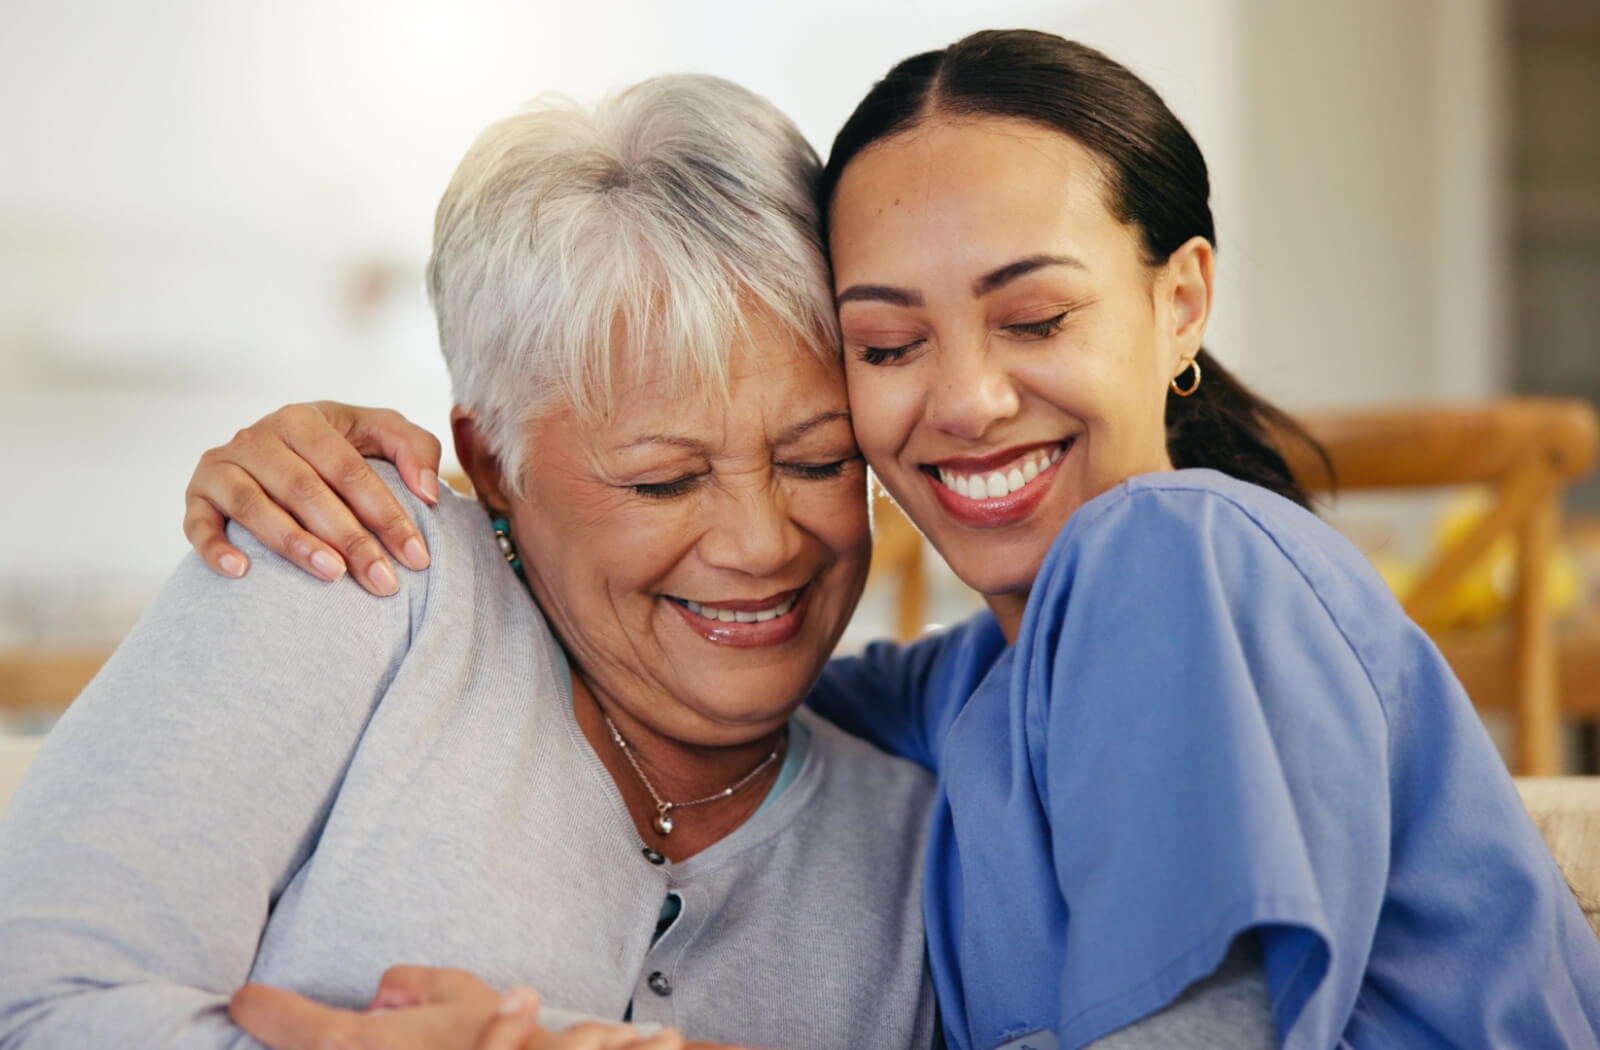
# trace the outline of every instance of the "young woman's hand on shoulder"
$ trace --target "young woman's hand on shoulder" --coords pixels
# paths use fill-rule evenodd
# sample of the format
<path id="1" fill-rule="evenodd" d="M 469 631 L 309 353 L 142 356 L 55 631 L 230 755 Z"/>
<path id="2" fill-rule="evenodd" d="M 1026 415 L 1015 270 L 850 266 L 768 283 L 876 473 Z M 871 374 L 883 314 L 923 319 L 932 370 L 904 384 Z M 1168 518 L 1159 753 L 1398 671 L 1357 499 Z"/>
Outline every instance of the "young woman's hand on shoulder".
<path id="1" fill-rule="evenodd" d="M 439 440 L 394 411 L 324 401 L 284 406 L 239 432 L 228 442 L 203 454 L 186 491 L 185 534 L 202 559 L 217 573 L 236 578 L 248 571 L 248 558 L 227 540 L 225 525 L 230 518 L 272 550 L 314 576 L 331 582 L 349 571 L 363 588 L 377 595 L 393 594 L 399 586 L 385 549 L 409 569 L 420 570 L 428 566 L 430 557 L 415 525 L 363 457 L 376 456 L 393 461 L 408 488 L 429 505 L 438 501 Z"/>

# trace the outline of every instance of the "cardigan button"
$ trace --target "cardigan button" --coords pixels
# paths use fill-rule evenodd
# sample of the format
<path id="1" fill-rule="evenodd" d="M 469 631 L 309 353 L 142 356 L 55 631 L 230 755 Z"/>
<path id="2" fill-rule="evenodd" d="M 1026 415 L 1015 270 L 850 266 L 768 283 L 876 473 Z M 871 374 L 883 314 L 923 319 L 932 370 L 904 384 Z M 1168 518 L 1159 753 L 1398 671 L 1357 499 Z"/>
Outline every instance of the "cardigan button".
<path id="1" fill-rule="evenodd" d="M 666 861 L 665 855 L 652 848 L 646 846 L 642 851 L 643 855 L 648 861 L 654 865 L 663 865 Z"/>
<path id="2" fill-rule="evenodd" d="M 670 996 L 672 992 L 672 986 L 670 981 L 661 971 L 654 971 L 647 977 L 647 986 L 656 994 L 663 997 Z"/>

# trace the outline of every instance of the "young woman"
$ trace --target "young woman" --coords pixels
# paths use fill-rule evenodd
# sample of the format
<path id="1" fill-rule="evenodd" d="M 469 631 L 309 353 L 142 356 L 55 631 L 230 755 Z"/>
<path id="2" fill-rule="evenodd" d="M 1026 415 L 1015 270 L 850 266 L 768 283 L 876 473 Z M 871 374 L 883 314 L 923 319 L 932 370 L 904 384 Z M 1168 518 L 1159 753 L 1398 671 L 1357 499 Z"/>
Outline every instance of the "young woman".
<path id="1" fill-rule="evenodd" d="M 940 636 L 831 664 L 811 702 L 842 725 L 938 771 L 940 787 L 928 850 L 925 906 L 930 956 L 947 1039 L 954 1048 L 1082 1046 L 1150 1017 L 1195 1018 L 1169 1006 L 1187 993 L 1238 1017 L 1269 1011 L 1271 1035 L 1287 1047 L 1594 1047 L 1600 1014 L 1600 948 L 1517 798 L 1511 782 L 1451 671 L 1356 551 L 1312 515 L 1264 430 L 1276 417 L 1201 349 L 1213 295 L 1213 232 L 1206 167 L 1193 139 L 1146 84 L 1096 51 L 1042 33 L 990 31 L 902 62 L 863 101 L 836 139 L 822 189 L 855 437 L 877 476 L 989 611 Z M 279 510 L 247 512 L 239 498 L 286 494 L 321 469 L 398 552 L 409 535 L 386 516 L 381 490 L 350 475 L 334 431 L 362 435 L 363 451 L 407 448 L 413 478 L 425 464 L 417 436 L 389 418 L 329 409 L 338 424 L 270 421 L 210 459 L 191 489 L 188 534 L 215 567 L 237 554 L 220 534 L 220 510 L 303 563 L 334 553 Z M 317 485 L 291 512 L 369 566 L 336 495 Z"/>

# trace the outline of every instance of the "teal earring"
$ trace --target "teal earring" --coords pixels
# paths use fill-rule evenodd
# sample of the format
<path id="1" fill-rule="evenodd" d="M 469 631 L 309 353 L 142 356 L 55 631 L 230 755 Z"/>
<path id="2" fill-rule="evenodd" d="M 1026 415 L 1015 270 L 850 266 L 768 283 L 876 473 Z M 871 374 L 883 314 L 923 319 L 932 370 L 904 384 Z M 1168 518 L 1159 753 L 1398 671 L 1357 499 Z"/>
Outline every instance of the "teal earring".
<path id="1" fill-rule="evenodd" d="M 506 517 L 497 516 L 492 519 L 492 528 L 498 545 L 507 562 L 519 578 L 526 584 L 526 579 L 519 556 L 511 536 L 509 523 Z"/>

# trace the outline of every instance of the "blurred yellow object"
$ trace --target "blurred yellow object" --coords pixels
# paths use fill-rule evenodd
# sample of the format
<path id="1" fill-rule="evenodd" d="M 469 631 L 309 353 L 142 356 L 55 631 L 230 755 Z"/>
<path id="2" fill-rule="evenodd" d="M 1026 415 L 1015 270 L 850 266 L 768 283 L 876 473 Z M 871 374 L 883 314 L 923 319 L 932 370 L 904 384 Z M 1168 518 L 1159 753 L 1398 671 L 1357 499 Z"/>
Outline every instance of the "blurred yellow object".
<path id="1" fill-rule="evenodd" d="M 1397 597 L 1403 598 L 1417 582 L 1419 575 L 1418 567 L 1412 562 L 1387 554 L 1378 553 L 1370 555 L 1370 560 L 1383 580 Z"/>
<path id="2" fill-rule="evenodd" d="M 1508 535 L 1495 540 L 1486 554 L 1468 569 L 1444 599 L 1428 614 L 1422 625 L 1429 629 L 1485 627 L 1506 612 L 1515 588 L 1516 552 L 1513 539 Z M 1431 542 L 1435 551 L 1446 549 L 1467 535 L 1490 510 L 1491 496 L 1481 489 L 1470 489 L 1448 503 L 1435 520 Z M 1569 545 L 1556 546 L 1546 564 L 1546 604 L 1551 616 L 1558 617 L 1570 611 L 1578 601 L 1581 584 L 1578 563 Z M 1413 567 L 1402 567 L 1395 576 L 1385 575 L 1398 594 L 1404 596 L 1401 580 L 1408 589 L 1418 577 Z"/>

